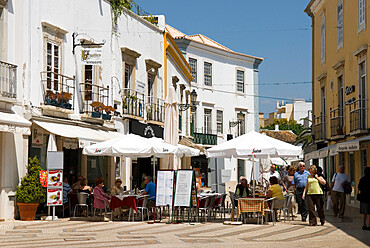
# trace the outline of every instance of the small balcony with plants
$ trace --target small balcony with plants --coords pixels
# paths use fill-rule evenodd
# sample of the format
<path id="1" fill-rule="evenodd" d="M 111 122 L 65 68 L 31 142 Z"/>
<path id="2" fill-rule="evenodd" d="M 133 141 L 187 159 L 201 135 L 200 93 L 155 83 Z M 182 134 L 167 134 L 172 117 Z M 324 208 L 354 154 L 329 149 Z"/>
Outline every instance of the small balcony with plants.
<path id="1" fill-rule="evenodd" d="M 345 124 L 344 113 L 344 109 L 342 108 L 337 108 L 330 111 L 330 123 L 331 139 L 343 139 L 345 136 L 345 127 L 344 122 Z"/>
<path id="2" fill-rule="evenodd" d="M 83 104 L 83 109 L 84 117 L 83 115 L 85 121 L 99 122 L 101 123 L 105 121 L 110 121 L 112 116 L 115 112 L 114 108 L 108 104 L 109 102 L 109 89 L 110 88 L 88 82 L 80 83 L 80 87 Z"/>
<path id="3" fill-rule="evenodd" d="M 122 109 L 123 117 L 142 120 L 144 119 L 144 100 L 145 98 L 143 93 L 128 88 L 124 88 L 123 91 L 123 104 Z"/>
<path id="4" fill-rule="evenodd" d="M 358 99 L 349 104 L 350 120 L 350 134 L 352 135 L 368 133 L 369 129 L 367 125 L 367 118 L 368 111 L 367 104 L 367 100 L 363 99 Z"/>
<path id="5" fill-rule="evenodd" d="M 10 102 L 14 102 L 16 101 L 17 93 L 16 95 L 17 87 L 17 67 L 18 66 L 1 61 L 0 62 L 0 101 Z"/>
<path id="6" fill-rule="evenodd" d="M 68 114 L 72 114 L 74 109 L 73 102 L 73 94 L 75 89 L 74 84 L 74 78 L 64 75 L 49 71 L 45 71 L 41 73 L 42 86 L 44 87 L 43 96 L 44 100 L 44 104 L 42 107 L 44 114 L 59 117 L 68 117 Z"/>
<path id="7" fill-rule="evenodd" d="M 165 107 L 164 100 L 159 98 L 153 97 L 147 97 L 146 107 L 146 111 L 147 121 L 152 122 L 157 122 L 164 123 Z"/>
<path id="8" fill-rule="evenodd" d="M 194 143 L 206 145 L 217 145 L 217 131 L 215 130 L 210 130 L 203 128 L 192 128 L 191 126 L 191 131 L 193 131 L 193 138 Z"/>
<path id="9" fill-rule="evenodd" d="M 319 115 L 321 116 L 316 116 L 314 117 L 313 126 L 313 133 L 315 142 L 321 142 L 326 140 L 326 115 Z"/>

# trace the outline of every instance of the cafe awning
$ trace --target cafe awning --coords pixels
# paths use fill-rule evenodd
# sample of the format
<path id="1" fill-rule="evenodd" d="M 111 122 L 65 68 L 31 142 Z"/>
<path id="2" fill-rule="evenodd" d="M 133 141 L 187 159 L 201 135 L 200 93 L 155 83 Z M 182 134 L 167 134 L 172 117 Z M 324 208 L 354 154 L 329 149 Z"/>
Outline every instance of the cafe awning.
<path id="1" fill-rule="evenodd" d="M 26 135 L 30 135 L 30 127 L 32 123 L 21 116 L 15 113 L 9 112 L 0 112 L 0 132 L 7 132 L 20 133 Z"/>
<path id="2" fill-rule="evenodd" d="M 74 123 L 69 124 L 48 122 L 44 121 L 35 120 L 32 122 L 44 129 L 50 133 L 63 137 L 67 138 L 78 139 L 79 143 L 79 147 L 82 148 L 87 145 L 89 145 L 119 137 L 123 134 L 112 131 L 108 131 L 86 127 L 80 126 Z"/>

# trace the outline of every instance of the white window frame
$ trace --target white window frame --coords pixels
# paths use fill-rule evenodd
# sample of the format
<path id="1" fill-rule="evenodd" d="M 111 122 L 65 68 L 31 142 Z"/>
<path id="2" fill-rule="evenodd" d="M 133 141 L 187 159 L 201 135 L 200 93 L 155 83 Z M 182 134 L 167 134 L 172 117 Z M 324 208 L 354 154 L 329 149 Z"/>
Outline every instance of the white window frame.
<path id="1" fill-rule="evenodd" d="M 237 69 L 236 74 L 236 87 L 237 93 L 245 93 L 245 71 L 243 70 Z M 242 80 L 239 80 L 238 76 L 239 72 L 241 72 L 243 77 Z M 239 88 L 240 84 L 242 87 L 242 88 L 240 91 Z"/>
<path id="2" fill-rule="evenodd" d="M 191 72 L 192 78 L 193 76 L 192 82 L 197 83 L 197 59 L 190 57 L 189 58 L 189 64 L 191 68 Z"/>
<path id="3" fill-rule="evenodd" d="M 212 109 L 206 108 L 204 110 L 204 134 L 211 134 L 212 132 Z"/>
<path id="4" fill-rule="evenodd" d="M 212 63 L 210 62 L 204 61 L 204 85 L 208 87 L 212 87 Z M 206 64 L 207 66 L 209 65 L 210 67 L 209 72 L 206 72 Z M 207 83 L 207 79 L 209 79 L 209 83 Z"/>
<path id="5" fill-rule="evenodd" d="M 217 110 L 216 120 L 217 132 L 219 134 L 223 134 L 223 111 L 221 110 Z"/>
<path id="6" fill-rule="evenodd" d="M 59 74 L 61 74 L 61 45 L 56 42 L 50 40 L 46 40 L 46 63 L 45 65 L 47 73 L 47 83 L 46 85 L 47 89 L 55 90 L 55 91 L 59 92 L 61 89 Z M 55 47 L 57 47 L 58 51 L 58 55 L 56 58 L 55 53 Z M 49 43 L 51 46 L 51 53 L 48 52 L 48 47 Z M 49 77 L 49 71 L 50 73 L 50 88 L 48 87 Z M 51 61 L 51 65 L 48 64 L 48 60 L 49 56 Z M 57 65 L 55 65 L 55 59 L 57 59 Z M 55 83 L 58 83 L 57 87 L 55 87 Z M 57 73 L 58 74 L 53 74 L 53 73 Z"/>
<path id="7" fill-rule="evenodd" d="M 321 23 L 320 27 L 321 33 L 320 32 L 321 38 L 320 36 L 321 40 L 321 63 L 324 63 L 326 58 L 326 25 L 325 12 L 324 12 L 321 17 Z"/>
<path id="8" fill-rule="evenodd" d="M 343 0 L 338 0 L 337 5 L 336 14 L 337 12 L 337 50 L 339 50 L 339 48 L 343 47 L 344 33 L 344 7 Z M 341 5 L 341 10 L 337 11 L 340 7 Z"/>
<path id="9" fill-rule="evenodd" d="M 358 22 L 358 33 L 365 29 L 366 27 L 366 0 L 358 0 L 357 2 L 358 6 L 357 10 Z"/>

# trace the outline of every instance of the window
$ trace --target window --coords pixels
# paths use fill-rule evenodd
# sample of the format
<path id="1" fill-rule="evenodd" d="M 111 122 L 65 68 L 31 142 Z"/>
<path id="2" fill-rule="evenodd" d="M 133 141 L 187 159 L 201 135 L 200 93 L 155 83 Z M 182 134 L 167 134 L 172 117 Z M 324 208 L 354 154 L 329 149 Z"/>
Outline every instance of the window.
<path id="1" fill-rule="evenodd" d="M 132 70 L 133 66 L 132 66 L 129 64 L 125 63 L 125 84 L 124 88 L 127 89 L 131 88 L 130 87 L 130 85 Z"/>
<path id="2" fill-rule="evenodd" d="M 325 15 L 323 12 L 321 20 L 321 62 L 323 62 L 325 61 L 326 45 L 326 39 L 325 34 L 326 36 L 325 23 Z"/>
<path id="3" fill-rule="evenodd" d="M 365 0 L 358 0 L 358 32 L 364 29 L 365 27 L 366 8 L 366 4 Z"/>
<path id="4" fill-rule="evenodd" d="M 343 9 L 343 0 L 338 0 L 337 9 L 337 44 L 338 48 L 342 46 L 343 44 Z"/>
<path id="5" fill-rule="evenodd" d="M 85 100 L 92 100 L 92 94 L 93 74 L 93 66 L 91 65 L 86 65 L 84 66 L 85 76 L 85 95 L 84 93 Z"/>
<path id="6" fill-rule="evenodd" d="M 204 84 L 207 86 L 212 86 L 212 64 L 207 62 L 204 62 Z"/>
<path id="7" fill-rule="evenodd" d="M 148 73 L 147 75 L 148 79 L 148 95 L 150 98 L 154 96 L 153 88 L 154 82 L 154 76 L 152 74 Z"/>
<path id="8" fill-rule="evenodd" d="M 367 166 L 368 164 L 367 149 L 363 149 L 362 151 L 361 149 L 361 160 L 360 173 L 361 177 L 364 176 L 364 170 Z"/>
<path id="9" fill-rule="evenodd" d="M 244 71 L 238 70 L 237 71 L 237 92 L 241 92 L 244 93 Z"/>
<path id="10" fill-rule="evenodd" d="M 56 44 L 49 42 L 47 42 L 46 60 L 47 80 L 47 89 L 52 89 L 56 91 L 58 91 L 59 87 L 59 78 L 58 78 L 60 71 L 59 72 L 60 64 L 60 46 Z"/>
<path id="11" fill-rule="evenodd" d="M 244 134 L 245 134 L 245 115 L 244 113 L 241 121 L 239 125 L 238 123 L 238 136 L 240 136 Z M 238 114 L 240 113 L 237 113 L 237 120 L 238 118 Z"/>
<path id="12" fill-rule="evenodd" d="M 366 122 L 367 102 L 367 98 L 366 79 L 366 61 L 365 61 L 359 64 L 359 96 L 358 94 L 360 112 L 359 115 L 359 128 L 364 129 L 366 129 Z"/>
<path id="13" fill-rule="evenodd" d="M 211 127 L 212 117 L 212 110 L 210 109 L 204 109 L 204 133 L 207 134 L 211 134 L 211 129 L 212 125 Z"/>
<path id="14" fill-rule="evenodd" d="M 338 94 L 337 92 L 338 98 L 338 110 L 339 124 L 338 122 L 340 128 L 343 128 L 345 122 L 344 121 L 344 90 L 343 79 L 343 75 L 342 75 L 338 77 Z"/>
<path id="15" fill-rule="evenodd" d="M 219 110 L 217 110 L 217 133 L 222 134 L 223 132 L 223 111 Z"/>
<path id="16" fill-rule="evenodd" d="M 189 58 L 189 64 L 191 68 L 191 72 L 192 78 L 193 76 L 192 82 L 197 83 L 197 60 L 192 58 Z"/>

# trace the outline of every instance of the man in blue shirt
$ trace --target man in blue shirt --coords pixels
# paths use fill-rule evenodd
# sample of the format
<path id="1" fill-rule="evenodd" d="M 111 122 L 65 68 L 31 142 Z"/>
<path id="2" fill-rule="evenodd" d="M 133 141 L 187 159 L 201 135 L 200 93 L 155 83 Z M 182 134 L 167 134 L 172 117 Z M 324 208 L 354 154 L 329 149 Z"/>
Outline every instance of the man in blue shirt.
<path id="1" fill-rule="evenodd" d="M 296 173 L 295 171 L 294 177 L 292 183 L 295 190 L 296 202 L 297 200 L 298 205 L 298 209 L 301 215 L 303 223 L 304 222 L 305 222 L 307 218 L 308 212 L 308 207 L 307 198 L 303 199 L 302 198 L 303 193 L 306 186 L 308 174 L 309 175 L 311 174 L 306 170 L 305 169 L 305 164 L 304 162 L 300 162 L 298 166 L 298 169 Z"/>
<path id="2" fill-rule="evenodd" d="M 152 182 L 152 177 L 150 176 L 145 176 L 144 181 L 146 185 L 145 189 L 143 193 L 143 195 L 149 194 L 148 202 L 148 206 L 150 207 L 154 207 L 155 193 L 156 188 L 155 183 Z"/>

